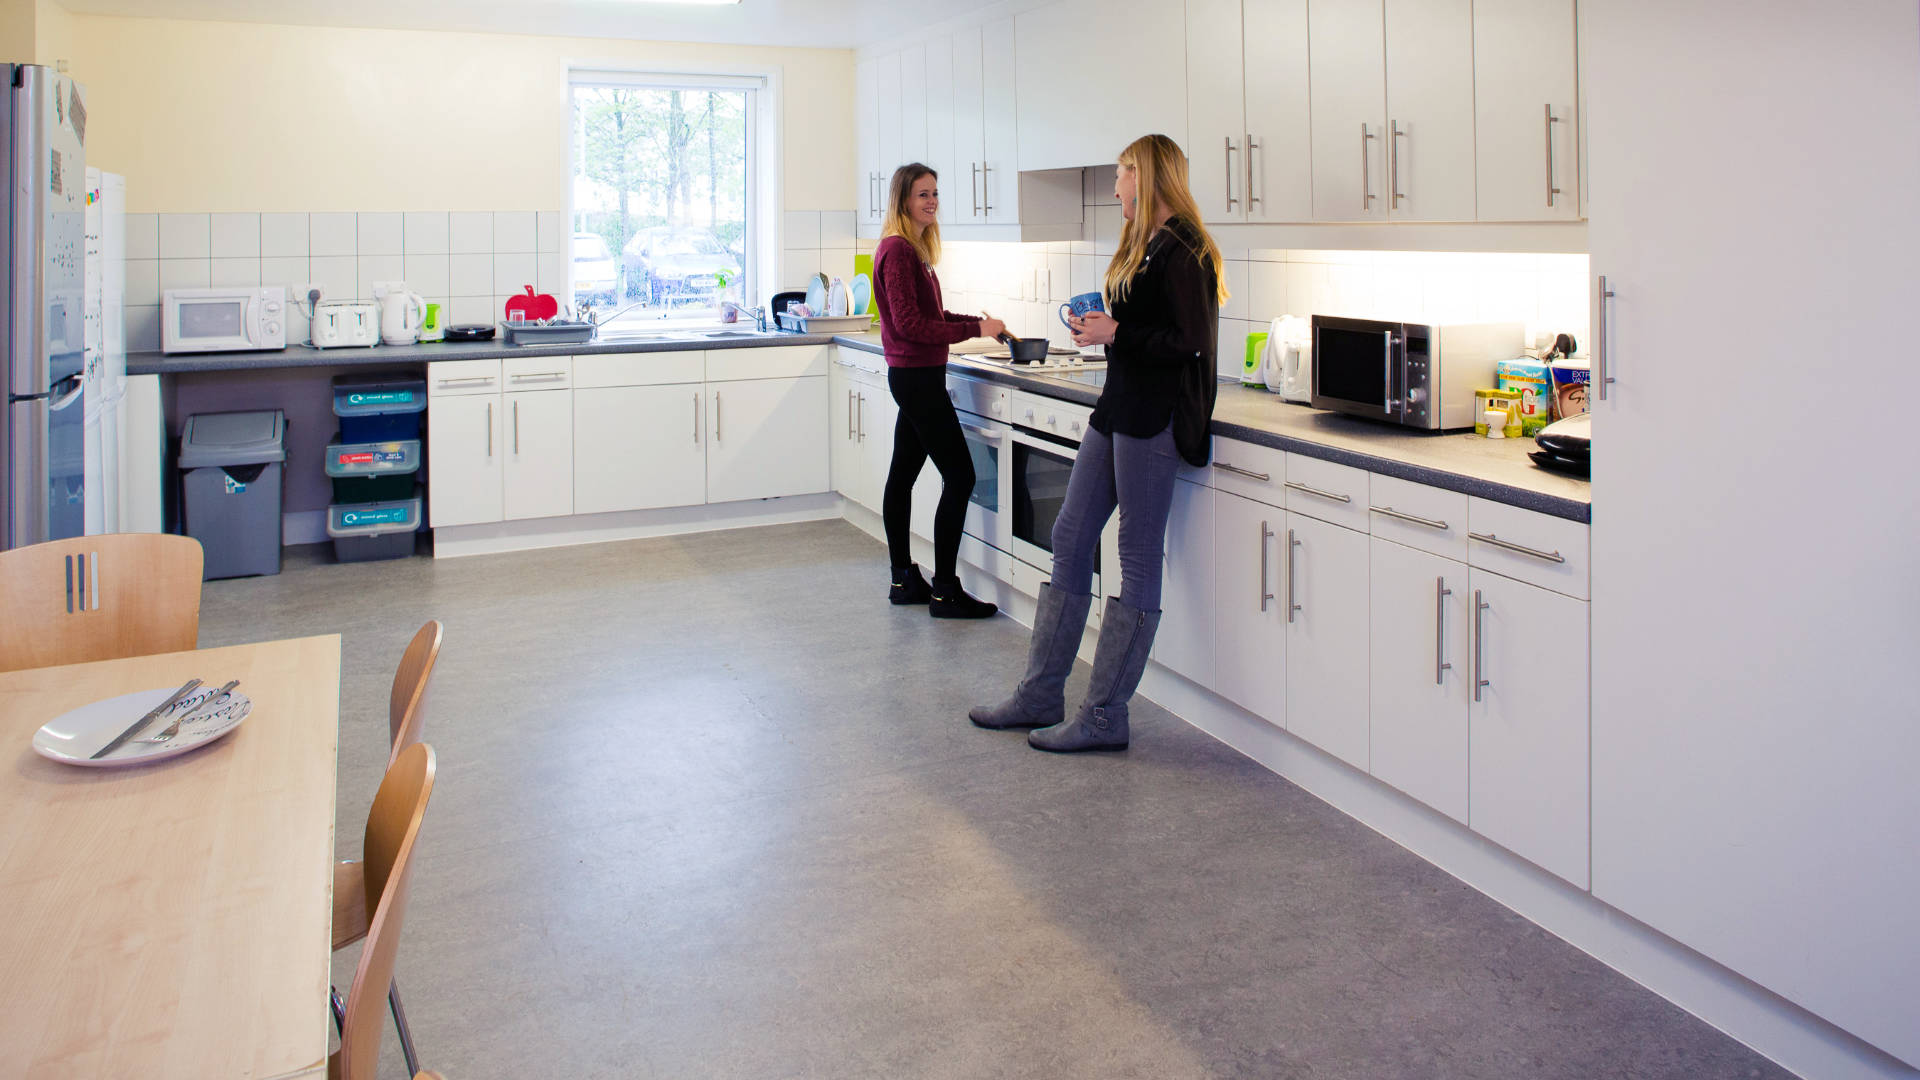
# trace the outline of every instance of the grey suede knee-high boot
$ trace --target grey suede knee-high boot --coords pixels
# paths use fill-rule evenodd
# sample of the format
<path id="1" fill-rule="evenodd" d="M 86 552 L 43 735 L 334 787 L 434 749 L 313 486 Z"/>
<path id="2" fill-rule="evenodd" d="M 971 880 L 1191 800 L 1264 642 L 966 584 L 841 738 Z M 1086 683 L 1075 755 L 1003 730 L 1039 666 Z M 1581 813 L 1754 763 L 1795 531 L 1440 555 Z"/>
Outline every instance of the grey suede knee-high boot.
<path id="1" fill-rule="evenodd" d="M 973 707 L 968 716 L 976 726 L 993 729 L 1030 728 L 1058 724 L 1064 719 L 1064 688 L 1082 636 L 1092 599 L 1091 594 L 1070 594 L 1042 584 L 1031 638 L 1028 667 L 1013 695 L 997 705 Z"/>
<path id="2" fill-rule="evenodd" d="M 1128 704 L 1142 677 L 1162 613 L 1142 611 L 1109 597 L 1104 613 L 1087 698 L 1071 720 L 1028 733 L 1033 748 L 1055 752 L 1072 752 L 1098 750 L 1124 750 L 1129 744 Z"/>

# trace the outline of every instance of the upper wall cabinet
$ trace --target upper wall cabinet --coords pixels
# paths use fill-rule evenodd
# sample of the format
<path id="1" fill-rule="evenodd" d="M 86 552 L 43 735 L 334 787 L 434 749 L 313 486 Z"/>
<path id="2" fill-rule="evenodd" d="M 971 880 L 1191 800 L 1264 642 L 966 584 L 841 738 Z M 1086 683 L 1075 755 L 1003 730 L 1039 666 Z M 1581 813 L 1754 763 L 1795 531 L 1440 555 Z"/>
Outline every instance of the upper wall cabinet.
<path id="1" fill-rule="evenodd" d="M 1208 223 L 1303 221 L 1312 217 L 1306 0 L 1189 0 L 1186 6 L 1187 77 L 1186 98 L 1192 190 Z"/>
<path id="2" fill-rule="evenodd" d="M 1474 66 L 1478 218 L 1485 221 L 1571 220 L 1579 216 L 1578 130 L 1575 10 L 1573 0 L 1474 0 Z"/>
<path id="3" fill-rule="evenodd" d="M 1182 4 L 1113 5 L 1089 0 L 1065 0 L 1016 16 L 1018 167 L 1022 172 L 1110 164 L 1131 141 L 1149 133 L 1167 134 L 1196 157 L 1198 150 L 1188 145 L 1187 80 L 1180 64 L 1169 62 L 1166 44 L 1180 42 L 1186 34 Z M 1237 112 L 1240 106 L 1237 79 L 1231 107 Z M 1230 42 L 1238 55 L 1237 18 Z"/>
<path id="4" fill-rule="evenodd" d="M 877 64 L 875 60 L 863 60 L 856 65 L 855 109 L 857 132 L 857 155 L 859 174 L 856 219 L 860 225 L 877 227 L 880 221 L 879 170 L 880 166 L 879 135 L 880 126 L 877 108 L 876 80 Z"/>

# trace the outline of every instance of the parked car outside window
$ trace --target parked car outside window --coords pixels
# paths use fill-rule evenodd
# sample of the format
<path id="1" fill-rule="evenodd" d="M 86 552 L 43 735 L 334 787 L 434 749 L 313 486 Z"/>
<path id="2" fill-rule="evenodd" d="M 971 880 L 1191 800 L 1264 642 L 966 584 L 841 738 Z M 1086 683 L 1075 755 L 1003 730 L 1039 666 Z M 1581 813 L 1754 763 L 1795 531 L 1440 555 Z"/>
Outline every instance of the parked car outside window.
<path id="1" fill-rule="evenodd" d="M 661 307 L 678 303 L 711 305 L 721 296 L 720 275 L 731 281 L 739 279 L 742 264 L 708 228 L 659 226 L 638 232 L 627 244 L 623 253 L 629 295 L 644 299 L 650 306 Z"/>
<path id="2" fill-rule="evenodd" d="M 573 233 L 572 244 L 573 289 L 577 303 L 611 304 L 615 301 L 618 287 L 618 266 L 604 238 L 598 234 L 589 232 Z"/>

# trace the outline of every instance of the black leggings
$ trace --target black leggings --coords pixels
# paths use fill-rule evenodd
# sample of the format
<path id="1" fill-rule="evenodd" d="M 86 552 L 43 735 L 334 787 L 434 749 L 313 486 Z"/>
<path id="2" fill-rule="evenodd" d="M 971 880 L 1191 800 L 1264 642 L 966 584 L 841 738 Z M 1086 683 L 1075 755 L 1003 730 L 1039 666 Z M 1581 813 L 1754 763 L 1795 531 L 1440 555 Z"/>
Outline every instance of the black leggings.
<path id="1" fill-rule="evenodd" d="M 883 518 L 892 567 L 904 570 L 912 561 L 909 536 L 913 486 L 929 456 L 944 482 L 934 521 L 935 577 L 954 577 L 967 504 L 975 483 L 975 469 L 953 405 L 946 393 L 946 365 L 927 367 L 888 367 L 889 388 L 899 409 L 892 460 L 883 496 Z"/>

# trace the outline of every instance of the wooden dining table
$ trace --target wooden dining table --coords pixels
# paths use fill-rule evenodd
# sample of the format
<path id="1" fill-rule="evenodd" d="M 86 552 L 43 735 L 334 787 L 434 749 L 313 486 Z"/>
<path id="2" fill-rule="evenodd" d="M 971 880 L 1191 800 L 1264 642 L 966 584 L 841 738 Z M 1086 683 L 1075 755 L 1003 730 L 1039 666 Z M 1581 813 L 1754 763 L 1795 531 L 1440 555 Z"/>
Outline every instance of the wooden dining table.
<path id="1" fill-rule="evenodd" d="M 338 634 L 0 673 L 0 870 L 0 1077 L 267 1078 L 325 1076 L 329 1044 L 330 926 L 341 648 Z M 214 687 L 236 678 L 254 708 L 232 733 L 176 758 L 129 767 L 85 769 L 43 758 L 31 746 L 37 728 L 68 710 L 115 695 L 179 685 L 193 676 Z"/>

